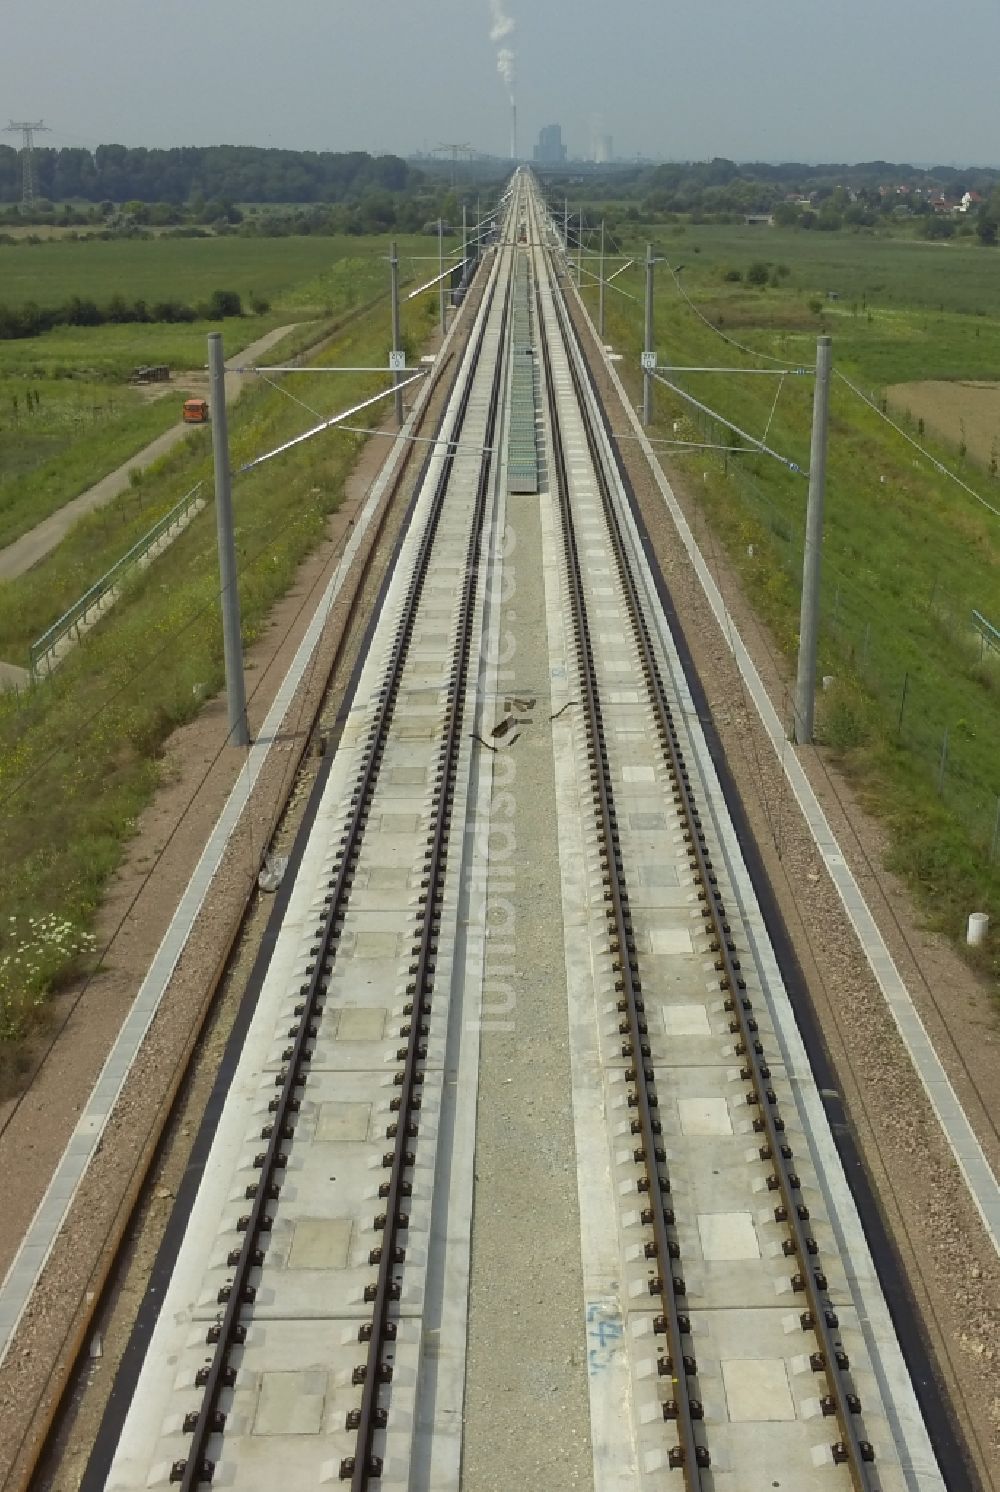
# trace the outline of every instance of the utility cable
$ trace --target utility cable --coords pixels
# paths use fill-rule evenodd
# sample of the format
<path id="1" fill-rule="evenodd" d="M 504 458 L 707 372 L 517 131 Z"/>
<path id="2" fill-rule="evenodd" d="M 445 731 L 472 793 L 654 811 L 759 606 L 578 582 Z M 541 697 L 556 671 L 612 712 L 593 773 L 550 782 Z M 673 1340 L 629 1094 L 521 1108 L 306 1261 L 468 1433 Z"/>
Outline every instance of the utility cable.
<path id="1" fill-rule="evenodd" d="M 809 476 L 800 466 L 753 436 L 719 413 L 695 398 L 687 392 L 655 370 L 651 370 L 651 376 L 664 386 L 702 412 L 732 430 L 742 439 L 749 442 L 761 453 L 769 456 L 793 473 L 804 476 Z"/>
<path id="2" fill-rule="evenodd" d="M 681 297 L 696 316 L 711 330 L 724 341 L 749 355 L 774 364 L 786 363 L 788 359 L 779 359 L 741 343 L 721 330 L 699 309 L 683 287 L 678 274 L 667 259 L 663 259 Z"/>
<path id="3" fill-rule="evenodd" d="M 615 284 L 609 279 L 605 279 L 604 283 L 606 288 L 612 289 L 613 291 L 636 304 L 640 304 L 638 297 L 627 291 L 622 287 Z M 596 285 L 600 285 L 601 281 L 599 276 L 595 274 L 584 265 L 581 270 Z"/>
<path id="4" fill-rule="evenodd" d="M 330 428 L 339 427 L 346 418 L 408 387 L 427 375 L 422 370 L 403 381 L 382 391 L 337 415 L 326 418 L 317 414 L 321 424 L 294 437 L 237 468 L 236 475 L 243 474 L 284 453 Z M 282 387 L 272 384 L 295 402 L 303 402 Z"/>
<path id="5" fill-rule="evenodd" d="M 281 384 L 261 375 L 273 388 L 301 406 L 324 423 L 319 430 L 330 428 L 351 433 L 397 439 L 399 432 L 378 427 L 364 427 L 346 423 L 342 420 L 334 418 L 328 419 Z M 409 433 L 400 438 L 411 444 L 447 445 L 453 451 L 471 451 L 477 454 L 490 454 L 494 448 L 475 446 L 466 443 L 446 441 L 443 437 L 419 436 Z M 236 475 L 249 471 L 273 455 L 288 448 L 284 446 L 237 469 Z M 375 402 L 379 398 L 395 392 L 394 387 L 370 402 Z M 419 377 L 426 376 L 422 371 Z M 403 383 L 400 388 L 408 386 Z M 414 377 L 409 383 L 416 381 Z M 316 431 L 307 434 L 320 433 Z"/>
<path id="6" fill-rule="evenodd" d="M 787 373 L 782 371 L 769 416 L 768 417 L 762 438 L 762 443 L 767 441 L 768 436 Z"/>

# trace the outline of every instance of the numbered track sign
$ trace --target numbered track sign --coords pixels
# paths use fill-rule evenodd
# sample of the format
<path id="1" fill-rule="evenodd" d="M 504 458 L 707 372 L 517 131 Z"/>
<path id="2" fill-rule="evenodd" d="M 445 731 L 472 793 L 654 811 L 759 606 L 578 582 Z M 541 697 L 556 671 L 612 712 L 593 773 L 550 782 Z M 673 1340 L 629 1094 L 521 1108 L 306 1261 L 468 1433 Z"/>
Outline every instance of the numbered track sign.
<path id="1" fill-rule="evenodd" d="M 406 356 L 405 351 L 400 350 L 398 351 L 390 351 L 389 356 L 389 370 L 394 372 L 405 371 L 406 367 Z"/>
<path id="2" fill-rule="evenodd" d="M 641 354 L 641 366 L 644 371 L 655 371 L 657 367 L 657 353 L 653 351 L 648 352 L 644 351 Z"/>

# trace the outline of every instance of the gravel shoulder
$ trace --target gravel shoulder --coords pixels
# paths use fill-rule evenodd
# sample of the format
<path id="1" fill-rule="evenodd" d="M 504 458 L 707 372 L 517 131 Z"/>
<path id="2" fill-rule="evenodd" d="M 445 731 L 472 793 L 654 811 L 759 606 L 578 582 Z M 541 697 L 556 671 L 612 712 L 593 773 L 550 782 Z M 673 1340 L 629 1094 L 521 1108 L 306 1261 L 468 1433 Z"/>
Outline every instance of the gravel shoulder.
<path id="1" fill-rule="evenodd" d="M 498 721 L 516 699 L 519 725 L 495 747 L 495 786 L 491 809 L 486 964 L 480 1055 L 462 1473 L 463 1492 L 493 1492 L 526 1487 L 594 1488 L 588 1392 L 586 1306 L 580 1250 L 570 1241 L 580 1235 L 567 999 L 562 933 L 562 883 L 558 854 L 548 646 L 539 500 L 533 496 L 507 497 L 499 632 L 504 640 L 506 694 L 493 704 Z"/>
<path id="2" fill-rule="evenodd" d="M 1000 1268 L 956 1165 L 748 695 L 653 478 L 633 440 L 621 446 L 643 517 L 706 694 L 712 718 L 806 981 L 807 993 L 821 1029 L 879 1206 L 915 1298 L 940 1381 L 949 1395 L 982 1488 L 1000 1492 Z M 1000 1112 L 1000 1033 L 994 996 L 942 938 L 927 931 L 905 888 L 883 868 L 886 834 L 866 813 L 827 753 L 807 750 L 800 758 L 993 1167 L 1000 1163 L 1000 1145 L 993 1117 Z M 669 481 L 777 709 L 785 714 L 793 680 L 701 515 L 693 487 L 663 463 Z M 601 369 L 597 379 L 616 429 L 626 428 L 624 412 L 609 376 Z"/>

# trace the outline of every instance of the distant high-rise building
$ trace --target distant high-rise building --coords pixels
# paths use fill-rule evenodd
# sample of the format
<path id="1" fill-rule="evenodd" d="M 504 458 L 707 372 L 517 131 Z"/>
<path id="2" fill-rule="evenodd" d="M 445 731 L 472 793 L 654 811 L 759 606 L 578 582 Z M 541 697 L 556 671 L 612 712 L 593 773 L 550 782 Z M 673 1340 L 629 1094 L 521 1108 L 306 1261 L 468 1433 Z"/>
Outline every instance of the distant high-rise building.
<path id="1" fill-rule="evenodd" d="M 561 125 L 556 124 L 545 127 L 540 131 L 538 141 L 533 153 L 535 163 L 543 164 L 559 164 L 565 162 L 567 155 L 567 148 L 562 141 Z"/>
<path id="2" fill-rule="evenodd" d="M 613 136 L 606 133 L 599 136 L 596 141 L 594 159 L 596 164 L 607 164 L 613 160 Z"/>

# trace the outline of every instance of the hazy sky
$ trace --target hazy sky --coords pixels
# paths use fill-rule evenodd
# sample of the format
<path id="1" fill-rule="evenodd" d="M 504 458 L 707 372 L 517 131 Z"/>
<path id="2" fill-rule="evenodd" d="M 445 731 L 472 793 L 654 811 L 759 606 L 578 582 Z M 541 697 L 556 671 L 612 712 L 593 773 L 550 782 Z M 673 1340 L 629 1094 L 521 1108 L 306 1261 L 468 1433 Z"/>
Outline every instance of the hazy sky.
<path id="1" fill-rule="evenodd" d="M 572 154 L 589 155 L 595 129 L 613 134 L 616 155 L 626 157 L 860 160 L 996 163 L 1000 158 L 1000 107 L 993 79 L 1000 48 L 1000 4 L 992 0 L 745 0 L 492 0 L 457 0 L 117 0 L 0 0 L 0 121 L 44 119 L 54 132 L 38 141 L 52 145 L 239 143 L 318 149 L 415 150 L 454 140 L 504 154 L 510 146 L 510 108 L 496 62 L 499 46 L 514 50 L 521 153 L 528 154 L 541 125 L 559 121 Z M 515 30 L 491 42 L 495 12 L 514 21 Z"/>

